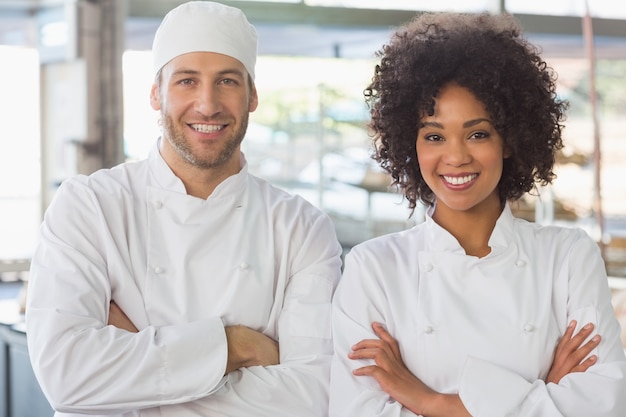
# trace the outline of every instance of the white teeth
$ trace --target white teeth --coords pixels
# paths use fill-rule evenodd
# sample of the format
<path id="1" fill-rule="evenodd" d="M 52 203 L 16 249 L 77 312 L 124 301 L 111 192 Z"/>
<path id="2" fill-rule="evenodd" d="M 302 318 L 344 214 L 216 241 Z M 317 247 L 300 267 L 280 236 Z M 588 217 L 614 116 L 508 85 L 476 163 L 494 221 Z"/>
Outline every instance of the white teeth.
<path id="1" fill-rule="evenodd" d="M 453 185 L 460 185 L 465 184 L 471 181 L 477 177 L 477 174 L 472 174 L 467 176 L 459 177 L 443 176 L 444 179 L 449 183 Z"/>
<path id="2" fill-rule="evenodd" d="M 191 127 L 195 130 L 202 133 L 211 133 L 216 132 L 222 130 L 224 126 L 222 125 L 197 124 L 192 124 Z"/>

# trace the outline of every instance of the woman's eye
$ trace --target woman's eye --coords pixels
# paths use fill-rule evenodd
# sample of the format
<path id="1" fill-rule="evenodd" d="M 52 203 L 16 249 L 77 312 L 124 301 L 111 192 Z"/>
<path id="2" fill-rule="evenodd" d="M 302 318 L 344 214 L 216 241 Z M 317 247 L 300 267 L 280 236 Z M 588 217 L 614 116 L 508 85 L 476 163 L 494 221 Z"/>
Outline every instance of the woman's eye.
<path id="1" fill-rule="evenodd" d="M 474 132 L 470 137 L 470 138 L 475 139 L 483 139 L 489 137 L 489 134 L 486 132 Z"/>
<path id="2" fill-rule="evenodd" d="M 423 138 L 427 141 L 434 141 L 432 142 L 442 141 L 443 139 L 440 135 L 434 134 L 429 134 L 431 135 L 427 135 Z"/>

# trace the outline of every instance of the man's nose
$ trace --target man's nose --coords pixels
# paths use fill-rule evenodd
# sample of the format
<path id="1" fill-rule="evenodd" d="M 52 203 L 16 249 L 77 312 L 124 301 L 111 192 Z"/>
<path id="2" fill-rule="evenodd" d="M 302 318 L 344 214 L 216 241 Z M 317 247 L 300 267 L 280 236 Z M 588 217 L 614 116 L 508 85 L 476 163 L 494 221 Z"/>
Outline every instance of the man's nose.
<path id="1" fill-rule="evenodd" d="M 222 102 L 217 91 L 213 88 L 204 88 L 199 90 L 195 100 L 195 109 L 200 113 L 206 116 L 212 116 L 221 112 L 222 110 Z"/>

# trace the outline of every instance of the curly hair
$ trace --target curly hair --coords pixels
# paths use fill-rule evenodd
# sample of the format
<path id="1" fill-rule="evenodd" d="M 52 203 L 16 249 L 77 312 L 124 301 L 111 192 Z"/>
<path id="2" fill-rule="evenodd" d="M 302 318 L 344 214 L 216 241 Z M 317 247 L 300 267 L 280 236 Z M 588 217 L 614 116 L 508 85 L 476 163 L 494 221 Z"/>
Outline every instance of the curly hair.
<path id="1" fill-rule="evenodd" d="M 392 176 L 393 185 L 400 188 L 409 202 L 409 209 L 415 209 L 418 200 L 431 206 L 436 198 L 421 175 L 416 152 L 416 141 L 421 117 L 433 112 L 435 97 L 444 85 L 453 82 L 469 90 L 483 103 L 511 156 L 504 160 L 502 176 L 497 186 L 501 201 L 515 200 L 533 189 L 536 183 L 549 184 L 556 177 L 553 171 L 556 150 L 563 148 L 561 135 L 567 102 L 556 97 L 556 73 L 543 61 L 537 48 L 522 37 L 522 30 L 518 21 L 510 15 L 471 14 L 442 12 L 421 14 L 393 34 L 389 42 L 377 52 L 380 62 L 376 65 L 374 77 L 364 93 L 372 117 L 369 125 L 374 144 L 373 158 Z"/>

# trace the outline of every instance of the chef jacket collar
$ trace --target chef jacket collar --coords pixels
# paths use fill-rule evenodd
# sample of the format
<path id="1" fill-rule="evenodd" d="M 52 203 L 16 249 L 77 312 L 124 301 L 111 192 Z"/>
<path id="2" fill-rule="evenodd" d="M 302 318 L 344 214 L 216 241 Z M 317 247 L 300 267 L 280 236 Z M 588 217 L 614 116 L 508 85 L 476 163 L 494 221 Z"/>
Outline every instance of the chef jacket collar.
<path id="1" fill-rule="evenodd" d="M 158 186 L 163 189 L 178 193 L 186 194 L 186 190 L 182 181 L 176 176 L 160 154 L 159 147 L 160 137 L 151 150 L 148 157 L 151 171 L 156 179 Z M 234 192 L 238 190 L 243 190 L 247 176 L 248 168 L 247 162 L 242 151 L 240 158 L 240 165 L 241 169 L 238 173 L 226 178 L 223 182 L 218 185 L 209 198 L 218 198 Z"/>
<path id="2" fill-rule="evenodd" d="M 450 252 L 462 255 L 466 253 L 459 243 L 456 238 L 434 221 L 432 218 L 436 205 L 436 201 L 426 212 L 426 223 L 427 231 L 432 250 L 436 252 Z M 488 257 L 495 256 L 503 252 L 508 247 L 513 235 L 513 231 L 515 223 L 515 219 L 511 212 L 509 204 L 506 203 L 504 208 L 496 223 L 496 225 L 489 240 L 489 245 L 492 249 Z"/>
<path id="3" fill-rule="evenodd" d="M 513 237 L 515 224 L 515 218 L 512 213 L 509 205 L 507 202 L 504 208 L 496 223 L 496 225 L 489 240 L 489 245 L 492 249 L 490 256 L 496 255 L 504 251 L 509 245 Z"/>

